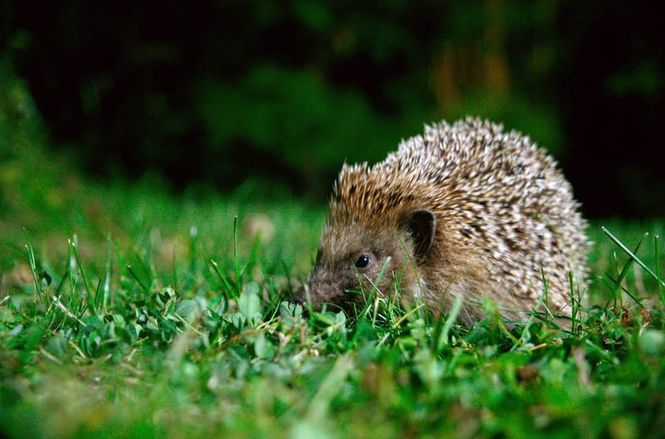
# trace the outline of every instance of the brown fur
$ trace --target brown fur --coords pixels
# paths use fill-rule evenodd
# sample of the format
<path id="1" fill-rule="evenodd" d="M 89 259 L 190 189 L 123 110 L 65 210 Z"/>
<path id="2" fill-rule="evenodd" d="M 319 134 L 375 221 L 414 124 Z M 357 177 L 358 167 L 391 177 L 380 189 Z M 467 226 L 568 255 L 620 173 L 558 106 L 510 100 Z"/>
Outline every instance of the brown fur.
<path id="1" fill-rule="evenodd" d="M 585 286 L 587 241 L 584 231 L 586 224 L 579 214 L 570 186 L 547 154 L 517 132 L 504 132 L 501 126 L 470 118 L 449 126 L 445 122 L 426 128 L 425 133 L 402 142 L 398 151 L 372 167 L 365 164 L 343 167 L 334 188 L 329 217 L 321 238 L 317 260 L 307 282 L 312 301 L 316 303 L 362 300 L 350 295 L 348 291 L 371 288 L 385 263 L 388 269 L 377 288 L 384 295 L 394 294 L 398 283 L 405 298 L 412 300 L 418 295 L 435 311 L 446 311 L 457 295 L 463 298 L 462 320 L 469 323 L 481 316 L 479 302 L 486 296 L 496 300 L 505 315 L 513 317 L 534 307 L 543 294 L 543 272 L 548 283 L 547 304 L 554 313 L 569 315 L 569 272 L 573 272 L 579 286 Z M 434 216 L 436 225 L 431 246 L 421 258 L 416 255 L 420 237 L 405 221 L 410 212 L 423 208 Z M 360 254 L 372 254 L 372 266 L 358 271 L 353 265 Z"/>

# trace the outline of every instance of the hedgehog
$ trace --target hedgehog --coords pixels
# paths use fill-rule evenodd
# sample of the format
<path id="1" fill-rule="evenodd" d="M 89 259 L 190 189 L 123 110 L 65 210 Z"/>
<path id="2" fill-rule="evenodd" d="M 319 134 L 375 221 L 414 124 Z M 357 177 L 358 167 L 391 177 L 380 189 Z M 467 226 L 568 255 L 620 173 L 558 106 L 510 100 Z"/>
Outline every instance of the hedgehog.
<path id="1" fill-rule="evenodd" d="M 570 316 L 571 278 L 576 289 L 584 290 L 587 280 L 586 253 L 589 244 L 585 234 L 586 224 L 580 213 L 570 185 L 551 156 L 517 131 L 505 132 L 502 125 L 471 117 L 449 124 L 444 121 L 425 126 L 424 133 L 401 141 L 397 151 L 390 153 L 384 161 L 371 166 L 365 163 L 343 166 L 333 188 L 328 217 L 322 233 L 314 266 L 296 299 L 319 307 L 328 302 L 345 307 L 362 301 L 370 290 L 388 298 L 397 293 L 402 303 L 423 303 L 437 315 L 448 312 L 457 297 L 462 300 L 458 319 L 469 325 L 483 317 L 483 299 L 491 298 L 505 318 L 519 320 L 542 303 L 560 320 Z"/>

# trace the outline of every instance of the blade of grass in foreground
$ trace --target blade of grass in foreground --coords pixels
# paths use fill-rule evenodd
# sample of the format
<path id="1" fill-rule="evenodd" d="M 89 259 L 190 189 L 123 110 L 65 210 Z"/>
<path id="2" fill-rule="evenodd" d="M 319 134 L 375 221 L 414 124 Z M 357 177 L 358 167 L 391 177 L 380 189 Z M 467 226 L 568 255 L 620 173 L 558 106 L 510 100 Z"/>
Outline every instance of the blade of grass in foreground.
<path id="1" fill-rule="evenodd" d="M 44 307 L 46 308 L 46 301 L 44 293 L 41 288 L 38 278 L 36 266 L 36 261 L 32 244 L 27 233 L 26 229 L 24 227 L 23 231 L 27 242 L 25 246 L 28 253 L 28 256 L 31 272 L 35 287 L 35 296 L 38 296 Z M 36 304 L 36 298 L 35 301 Z"/>
<path id="2" fill-rule="evenodd" d="M 106 251 L 105 269 L 104 276 L 104 280 L 102 288 L 102 308 L 107 310 L 109 305 L 110 299 L 110 294 L 112 270 L 111 253 L 111 236 L 109 233 L 107 236 Z"/>
<path id="3" fill-rule="evenodd" d="M 659 290 L 659 295 L 661 299 L 661 302 L 665 304 L 665 287 L 660 275 L 660 262 L 659 245 L 659 241 L 660 235 L 654 235 L 655 260 L 656 268 L 657 281 Z"/>
<path id="4" fill-rule="evenodd" d="M 126 267 L 131 276 L 139 285 L 144 292 L 148 295 L 150 294 L 150 291 L 148 287 L 144 284 L 136 273 L 133 269 L 131 264 L 127 264 Z"/>
<path id="5" fill-rule="evenodd" d="M 236 284 L 236 292 L 238 296 L 240 295 L 242 290 L 241 283 L 241 275 L 240 264 L 238 258 L 238 240 L 237 236 L 238 216 L 234 216 L 233 231 L 233 259 L 235 276 Z"/>
<path id="6" fill-rule="evenodd" d="M 237 295 L 233 292 L 234 290 L 226 276 L 220 271 L 218 264 L 214 259 L 210 259 L 210 263 L 213 269 L 220 279 L 224 286 L 226 294 L 224 294 L 225 298 L 227 302 L 232 298 L 237 298 Z"/>
<path id="7" fill-rule="evenodd" d="M 650 268 L 629 249 L 615 236 L 605 227 L 602 225 L 601 230 L 618 246 L 631 258 L 651 276 L 662 286 L 665 286 L 665 282 L 658 277 Z"/>
<path id="8" fill-rule="evenodd" d="M 581 293 L 578 286 L 578 294 L 575 293 L 575 282 L 573 272 L 569 270 L 569 289 L 568 291 L 571 303 L 571 330 L 574 335 L 576 335 L 578 331 L 577 325 L 580 320 L 578 317 L 580 310 L 582 306 L 581 301 Z"/>
<path id="9" fill-rule="evenodd" d="M 614 297 L 622 290 L 641 307 L 643 307 L 643 305 L 639 299 L 636 296 L 629 292 L 627 288 L 623 288 L 621 284 L 627 275 L 633 262 L 633 258 L 629 258 L 624 265 L 616 280 L 611 276 L 608 273 L 607 276 L 614 284 L 614 288 L 612 293 Z M 632 253 L 633 254 L 637 253 L 647 235 L 648 234 L 644 234 L 636 246 Z M 616 261 L 616 254 L 615 259 Z"/>
<path id="10" fill-rule="evenodd" d="M 447 345 L 449 341 L 449 332 L 457 318 L 461 309 L 462 302 L 462 298 L 458 294 L 455 299 L 451 307 L 446 320 L 443 326 L 437 342 L 437 351 L 441 351 L 444 345 Z"/>
<path id="11" fill-rule="evenodd" d="M 89 286 L 83 268 L 81 260 L 79 255 L 78 248 L 78 240 L 76 235 L 74 235 L 73 238 L 68 240 L 68 245 L 72 248 L 78 269 L 82 279 L 86 295 L 86 300 L 92 311 L 95 315 L 97 311 L 97 306 L 95 301 L 91 294 Z"/>

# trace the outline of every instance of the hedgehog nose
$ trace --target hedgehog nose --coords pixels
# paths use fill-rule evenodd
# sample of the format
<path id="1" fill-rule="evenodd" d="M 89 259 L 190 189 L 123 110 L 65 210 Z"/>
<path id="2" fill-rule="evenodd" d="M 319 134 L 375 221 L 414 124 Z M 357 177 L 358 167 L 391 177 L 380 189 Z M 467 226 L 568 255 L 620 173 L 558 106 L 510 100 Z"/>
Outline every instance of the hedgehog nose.
<path id="1" fill-rule="evenodd" d="M 311 286 L 311 280 L 309 278 L 307 282 L 302 285 L 293 295 L 291 300 L 298 304 L 304 305 L 309 302 L 316 302 L 315 298 L 316 294 L 316 289 L 313 290 Z"/>

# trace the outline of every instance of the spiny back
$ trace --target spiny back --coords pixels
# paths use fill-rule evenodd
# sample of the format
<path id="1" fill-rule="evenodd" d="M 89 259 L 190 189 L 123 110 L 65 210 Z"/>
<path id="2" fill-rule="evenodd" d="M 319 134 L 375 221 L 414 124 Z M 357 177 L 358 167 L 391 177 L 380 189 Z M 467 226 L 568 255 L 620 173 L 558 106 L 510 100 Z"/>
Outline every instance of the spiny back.
<path id="1" fill-rule="evenodd" d="M 343 167 L 334 189 L 328 226 L 361 222 L 394 228 L 404 213 L 411 209 L 428 209 L 436 214 L 439 244 L 450 239 L 481 257 L 487 267 L 489 275 L 501 277 L 514 294 L 532 298 L 542 289 L 542 274 L 563 294 L 569 270 L 576 271 L 579 279 L 585 277 L 585 254 L 588 246 L 584 231 L 586 224 L 580 215 L 569 184 L 557 168 L 554 160 L 528 138 L 514 131 L 504 132 L 502 126 L 471 118 L 451 124 L 444 122 L 425 127 L 425 133 L 401 142 L 398 151 L 389 154 L 385 161 L 370 166 L 363 164 Z M 562 307 L 567 300 L 564 296 L 554 302 Z"/>

